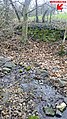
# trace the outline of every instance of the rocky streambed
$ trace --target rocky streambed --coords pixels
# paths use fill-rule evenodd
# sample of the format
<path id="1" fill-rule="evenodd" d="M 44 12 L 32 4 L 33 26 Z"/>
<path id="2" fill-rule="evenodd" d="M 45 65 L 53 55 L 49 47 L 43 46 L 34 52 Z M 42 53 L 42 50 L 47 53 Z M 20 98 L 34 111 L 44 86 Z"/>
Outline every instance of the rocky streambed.
<path id="1" fill-rule="evenodd" d="M 9 59 L 11 58 L 5 58 L 1 56 L 0 59 L 0 118 L 3 119 L 28 119 L 28 118 L 30 115 L 37 116 L 41 119 L 59 119 L 59 118 L 63 119 L 67 119 L 67 99 L 66 95 L 65 97 L 58 92 L 56 88 L 51 85 L 50 86 L 49 79 L 49 74 L 47 69 L 41 69 L 38 67 L 31 68 L 31 66 L 29 65 L 25 65 L 25 66 L 22 64 L 16 65 Z"/>

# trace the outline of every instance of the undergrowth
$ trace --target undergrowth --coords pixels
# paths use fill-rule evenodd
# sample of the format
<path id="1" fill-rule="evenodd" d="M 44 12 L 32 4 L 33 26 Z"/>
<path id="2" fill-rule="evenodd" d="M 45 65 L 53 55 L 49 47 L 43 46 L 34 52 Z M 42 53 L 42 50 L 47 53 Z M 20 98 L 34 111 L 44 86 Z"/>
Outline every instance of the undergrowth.
<path id="1" fill-rule="evenodd" d="M 52 42 L 59 40 L 60 38 L 60 30 L 55 30 L 41 29 L 36 28 L 34 29 L 30 28 L 28 31 L 28 37 L 29 35 L 32 39 L 42 41 L 54 41 Z"/>
<path id="2" fill-rule="evenodd" d="M 64 45 L 61 44 L 61 47 L 59 52 L 57 53 L 61 56 L 63 56 L 67 54 L 65 50 L 64 49 Z"/>

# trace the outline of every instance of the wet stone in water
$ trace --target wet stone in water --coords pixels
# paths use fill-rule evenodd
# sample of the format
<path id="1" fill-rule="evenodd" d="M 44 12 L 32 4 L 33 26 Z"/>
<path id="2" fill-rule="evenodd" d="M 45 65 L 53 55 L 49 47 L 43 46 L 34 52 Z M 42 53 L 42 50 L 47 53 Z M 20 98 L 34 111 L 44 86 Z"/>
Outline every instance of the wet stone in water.
<path id="1" fill-rule="evenodd" d="M 66 104 L 67 103 L 63 102 L 62 103 L 56 106 L 56 108 L 62 112 L 66 109 Z"/>
<path id="2" fill-rule="evenodd" d="M 3 71 L 4 73 L 6 71 L 8 74 L 11 70 L 12 69 L 5 67 L 4 66 Z"/>
<path id="3" fill-rule="evenodd" d="M 56 113 L 57 118 L 58 117 L 62 117 L 62 114 L 57 108 Z"/>
<path id="4" fill-rule="evenodd" d="M 51 107 L 43 107 L 43 110 L 47 116 L 53 116 L 51 117 L 55 116 L 55 112 L 53 108 Z"/>
<path id="5" fill-rule="evenodd" d="M 14 66 L 15 68 L 15 64 L 11 62 L 6 62 L 4 66 L 5 67 L 12 69 Z"/>

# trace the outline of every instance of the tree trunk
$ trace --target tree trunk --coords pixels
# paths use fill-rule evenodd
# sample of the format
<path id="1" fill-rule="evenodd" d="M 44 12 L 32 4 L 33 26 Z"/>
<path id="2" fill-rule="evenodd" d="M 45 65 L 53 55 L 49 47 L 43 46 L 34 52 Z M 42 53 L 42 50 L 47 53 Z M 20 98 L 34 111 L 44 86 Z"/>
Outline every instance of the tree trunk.
<path id="1" fill-rule="evenodd" d="M 32 0 L 25 0 L 25 2 L 23 8 L 23 17 L 22 30 L 22 42 L 25 44 L 28 40 L 27 36 L 28 28 L 28 18 L 27 13 L 29 6 L 29 5 L 31 1 Z"/>
<path id="2" fill-rule="evenodd" d="M 64 52 L 64 48 L 65 40 L 67 37 L 67 24 L 66 22 L 65 33 L 64 31 L 64 36 L 61 46 L 61 50 L 59 51 Z"/>
<path id="3" fill-rule="evenodd" d="M 51 23 L 52 13 L 50 13 L 50 16 L 49 23 Z"/>
<path id="4" fill-rule="evenodd" d="M 50 16 L 49 23 L 51 23 L 52 18 L 52 14 L 53 10 L 50 11 Z"/>
<path id="5" fill-rule="evenodd" d="M 9 22 L 9 14 L 8 16 L 9 12 L 9 0 L 3 0 L 4 4 L 5 11 L 4 9 L 5 13 L 4 15 L 5 19 L 5 24 L 8 25 L 9 24 L 8 20 Z"/>
<path id="6" fill-rule="evenodd" d="M 38 7 L 37 0 L 35 0 L 36 4 L 36 22 L 38 22 Z"/>
<path id="7" fill-rule="evenodd" d="M 24 6 L 23 13 L 23 17 L 22 30 L 22 40 L 25 44 L 27 40 L 27 36 L 28 24 L 28 18 L 26 12 L 27 14 L 27 9 L 25 4 Z"/>
<path id="8" fill-rule="evenodd" d="M 42 18 L 42 23 L 46 22 L 45 21 L 45 16 L 48 10 L 46 10 L 43 15 Z"/>
<path id="9" fill-rule="evenodd" d="M 16 8 L 15 7 L 12 1 L 13 0 L 9 0 L 15 12 L 19 22 L 20 22 L 20 18 Z"/>
<path id="10" fill-rule="evenodd" d="M 47 23 L 48 21 L 48 14 L 47 16 Z"/>

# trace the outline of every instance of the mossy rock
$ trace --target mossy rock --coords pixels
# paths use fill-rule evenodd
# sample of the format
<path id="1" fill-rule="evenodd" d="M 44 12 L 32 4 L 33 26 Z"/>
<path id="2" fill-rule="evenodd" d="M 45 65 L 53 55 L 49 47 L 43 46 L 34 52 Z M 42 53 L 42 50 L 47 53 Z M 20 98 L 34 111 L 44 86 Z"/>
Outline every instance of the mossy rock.
<path id="1" fill-rule="evenodd" d="M 28 119 L 39 119 L 39 117 L 37 116 L 29 116 Z"/>
<path id="2" fill-rule="evenodd" d="M 43 110 L 47 116 L 53 116 L 51 117 L 55 116 L 55 112 L 53 108 L 51 107 L 43 107 Z"/>
<path id="3" fill-rule="evenodd" d="M 31 66 L 27 66 L 26 68 L 25 66 L 26 71 L 29 71 L 31 68 Z"/>
<path id="4" fill-rule="evenodd" d="M 8 73 L 12 70 L 11 69 L 6 67 L 4 67 L 3 70 L 3 72 L 7 74 Z"/>
<path id="5" fill-rule="evenodd" d="M 61 33 L 60 35 L 60 30 L 56 30 L 44 29 L 38 30 L 40 29 L 37 28 L 33 29 L 29 29 L 28 35 L 31 36 L 33 33 L 33 39 L 39 39 L 41 41 L 53 41 L 53 42 L 60 39 Z"/>
<path id="6" fill-rule="evenodd" d="M 22 73 L 23 72 L 21 68 L 19 71 L 19 73 Z"/>

